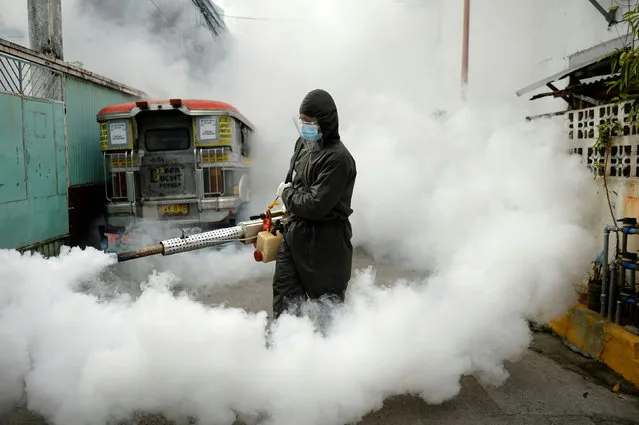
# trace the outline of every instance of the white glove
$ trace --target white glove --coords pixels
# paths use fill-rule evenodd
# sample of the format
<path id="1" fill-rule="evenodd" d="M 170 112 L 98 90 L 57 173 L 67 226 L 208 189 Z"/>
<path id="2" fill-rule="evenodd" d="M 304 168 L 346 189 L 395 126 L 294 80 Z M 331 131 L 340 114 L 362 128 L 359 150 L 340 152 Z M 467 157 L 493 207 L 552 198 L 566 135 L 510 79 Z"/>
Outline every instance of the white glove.
<path id="1" fill-rule="evenodd" d="M 282 196 L 282 193 L 285 188 L 293 186 L 292 185 L 292 183 L 286 183 L 282 182 L 279 186 L 277 190 L 277 196 L 280 197 Z"/>

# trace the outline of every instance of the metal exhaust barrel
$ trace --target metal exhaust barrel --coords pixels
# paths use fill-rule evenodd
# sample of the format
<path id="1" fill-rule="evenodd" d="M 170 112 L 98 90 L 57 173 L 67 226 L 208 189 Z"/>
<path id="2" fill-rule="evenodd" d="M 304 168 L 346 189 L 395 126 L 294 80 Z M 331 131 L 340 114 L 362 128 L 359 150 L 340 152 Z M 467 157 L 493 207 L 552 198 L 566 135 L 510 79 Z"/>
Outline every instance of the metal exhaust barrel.
<path id="1" fill-rule="evenodd" d="M 202 249 L 236 241 L 248 244 L 255 242 L 257 235 L 262 229 L 263 223 L 262 219 L 249 220 L 251 221 L 242 222 L 235 226 L 192 235 L 188 237 L 168 239 L 157 245 L 148 246 L 140 249 L 118 253 L 117 258 L 118 262 L 123 262 L 131 260 L 161 254 L 164 256 Z M 272 217 L 273 225 L 285 219 L 283 211 L 272 212 Z"/>
<path id="2" fill-rule="evenodd" d="M 119 253 L 117 254 L 117 258 L 118 262 L 122 262 L 130 260 L 164 253 L 164 246 L 162 244 L 154 245 L 135 250 Z"/>

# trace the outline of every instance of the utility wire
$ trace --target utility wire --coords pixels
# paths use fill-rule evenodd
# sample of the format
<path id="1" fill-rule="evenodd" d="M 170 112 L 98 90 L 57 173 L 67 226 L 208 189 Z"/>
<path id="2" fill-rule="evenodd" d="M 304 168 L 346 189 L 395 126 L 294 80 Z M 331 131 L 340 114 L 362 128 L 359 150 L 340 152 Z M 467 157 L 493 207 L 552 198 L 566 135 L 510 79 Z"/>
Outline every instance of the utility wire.
<path id="1" fill-rule="evenodd" d="M 155 1 L 156 0 L 149 0 L 160 14 L 161 14 L 168 23 L 171 23 L 167 16 L 165 15 L 159 6 Z"/>
<path id="2" fill-rule="evenodd" d="M 221 35 L 221 31 L 226 26 L 218 19 L 219 15 L 216 10 L 212 12 L 207 6 L 206 2 L 201 0 L 189 0 L 192 4 L 196 20 L 196 25 L 199 25 L 203 21 L 204 25 L 210 32 L 215 43 L 219 45 L 221 44 L 217 38 Z M 149 0 L 158 12 L 170 26 L 168 27 L 174 27 L 182 37 L 183 46 L 185 45 L 187 38 L 186 34 L 177 26 L 175 21 L 171 21 L 158 5 L 155 0 Z M 182 2 L 180 7 L 184 7 L 184 2 Z"/>
<path id="3" fill-rule="evenodd" d="M 243 20 L 247 20 L 268 21 L 289 21 L 296 20 L 298 19 L 290 18 L 267 18 L 261 17 L 241 16 L 233 15 L 221 14 L 222 17 L 227 18 Z"/>
<path id="4" fill-rule="evenodd" d="M 271 20 L 268 18 L 248 17 L 246 16 L 236 16 L 223 14 L 222 17 L 227 18 L 237 19 L 246 20 Z"/>

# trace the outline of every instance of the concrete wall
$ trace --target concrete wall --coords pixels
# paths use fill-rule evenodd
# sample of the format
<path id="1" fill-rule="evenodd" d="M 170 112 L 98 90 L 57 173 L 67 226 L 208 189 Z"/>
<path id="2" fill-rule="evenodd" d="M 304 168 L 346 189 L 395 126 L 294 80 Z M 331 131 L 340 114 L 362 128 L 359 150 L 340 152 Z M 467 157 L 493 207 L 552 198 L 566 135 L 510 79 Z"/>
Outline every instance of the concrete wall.
<path id="1" fill-rule="evenodd" d="M 634 128 L 627 125 L 629 118 L 623 107 L 615 107 L 611 105 L 603 105 L 597 107 L 571 111 L 561 118 L 565 120 L 566 128 L 569 139 L 569 149 L 575 155 L 579 156 L 583 164 L 591 169 L 593 176 L 598 187 L 598 219 L 593 225 L 593 231 L 602 235 L 602 250 L 603 248 L 603 233 L 605 225 L 614 225 L 612 214 L 616 220 L 625 217 L 634 217 L 639 219 L 639 128 Z M 605 170 L 596 170 L 596 163 L 604 164 L 603 152 L 596 152 L 593 148 L 598 138 L 597 125 L 608 117 L 614 117 L 624 125 L 624 135 L 613 137 L 611 141 L 611 149 Z M 639 248 L 639 237 L 631 236 L 629 239 L 628 252 L 636 252 Z M 610 206 L 608 198 L 607 193 L 610 198 Z M 606 178 L 604 182 L 604 172 Z"/>

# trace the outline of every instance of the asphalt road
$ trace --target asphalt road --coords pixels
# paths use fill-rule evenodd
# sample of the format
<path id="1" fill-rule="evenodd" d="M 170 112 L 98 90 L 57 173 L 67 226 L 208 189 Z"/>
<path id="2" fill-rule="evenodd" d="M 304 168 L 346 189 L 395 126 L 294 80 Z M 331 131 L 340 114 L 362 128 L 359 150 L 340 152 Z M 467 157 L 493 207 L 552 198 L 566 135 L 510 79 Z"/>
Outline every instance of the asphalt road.
<path id="1" fill-rule="evenodd" d="M 439 406 L 430 406 L 419 399 L 407 396 L 400 396 L 389 399 L 381 410 L 371 413 L 361 421 L 358 425 L 414 425 L 431 424 L 468 425 L 499 424 L 536 425 L 584 425 L 639 424 L 639 399 L 632 395 L 613 392 L 612 387 L 615 382 L 621 382 L 616 375 L 601 365 L 572 352 L 553 336 L 543 333 L 536 333 L 533 345 L 520 362 L 506 365 L 511 376 L 503 387 L 484 387 L 471 377 L 463 377 L 463 390 L 455 399 Z M 269 310 L 271 299 L 270 279 L 268 275 L 229 287 L 220 288 L 201 296 L 202 302 L 209 303 L 223 302 L 250 310 Z M 42 419 L 23 408 L 16 408 L 11 414 L 0 419 L 0 425 L 46 425 Z M 388 266 L 378 266 L 378 278 L 383 281 L 401 277 L 409 277 L 415 273 Z M 136 423 L 140 425 L 168 425 L 162 418 L 148 417 Z M 373 262 L 363 254 L 357 254 L 355 266 L 359 268 Z"/>

